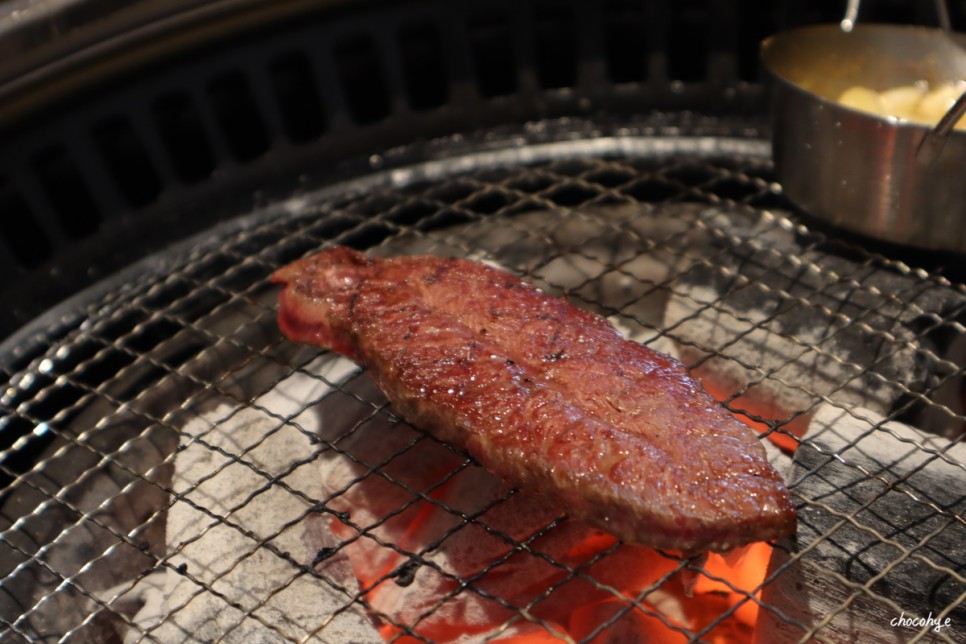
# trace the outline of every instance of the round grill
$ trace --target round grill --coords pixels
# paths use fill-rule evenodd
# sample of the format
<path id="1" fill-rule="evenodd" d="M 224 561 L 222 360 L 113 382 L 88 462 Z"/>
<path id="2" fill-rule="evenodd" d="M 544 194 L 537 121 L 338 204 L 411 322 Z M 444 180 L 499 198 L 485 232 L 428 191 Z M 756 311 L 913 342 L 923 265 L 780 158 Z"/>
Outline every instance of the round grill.
<path id="1" fill-rule="evenodd" d="M 964 392 L 966 297 L 959 257 L 924 257 L 820 228 L 786 199 L 773 177 L 755 52 L 760 38 L 790 25 L 841 18 L 839 4 L 516 0 L 512 2 L 159 1 L 123 3 L 28 3 L 0 20 L 7 54 L 0 69 L 0 260 L 9 315 L 1 319 L 0 470 L 0 639 L 7 641 L 781 642 L 786 641 L 957 641 L 966 626 Z M 725 406 L 758 433 L 797 503 L 799 529 L 792 539 L 705 558 L 624 545 L 490 476 L 465 453 L 400 420 L 360 368 L 330 353 L 286 341 L 277 331 L 273 269 L 335 243 L 377 254 L 432 253 L 492 262 L 609 319 L 627 336 L 679 357 Z M 882 2 L 863 7 L 863 18 L 925 23 L 933 7 Z"/>
<path id="2" fill-rule="evenodd" d="M 791 219 L 760 138 L 698 136 L 563 139 L 531 147 L 501 147 L 385 172 L 271 206 L 119 275 L 49 327 L 30 330 L 30 353 L 17 356 L 3 400 L 2 624 L 13 639 L 281 641 L 365 641 L 374 635 L 393 641 L 511 640 L 628 641 L 648 636 L 697 641 L 856 636 L 906 614 L 964 623 L 963 518 L 962 449 L 962 361 L 953 361 L 966 305 L 961 286 L 811 231 Z M 733 574 L 750 555 L 704 560 L 622 545 L 490 477 L 463 453 L 400 421 L 359 369 L 342 358 L 283 340 L 275 326 L 275 291 L 266 277 L 284 263 L 336 242 L 384 255 L 409 252 L 457 255 L 495 262 L 608 317 L 630 336 L 678 355 L 734 413 L 760 430 L 793 493 L 801 523 L 797 537 L 774 545 L 754 582 Z M 928 640 L 954 641 L 955 629 L 923 624 L 900 632 Z"/>

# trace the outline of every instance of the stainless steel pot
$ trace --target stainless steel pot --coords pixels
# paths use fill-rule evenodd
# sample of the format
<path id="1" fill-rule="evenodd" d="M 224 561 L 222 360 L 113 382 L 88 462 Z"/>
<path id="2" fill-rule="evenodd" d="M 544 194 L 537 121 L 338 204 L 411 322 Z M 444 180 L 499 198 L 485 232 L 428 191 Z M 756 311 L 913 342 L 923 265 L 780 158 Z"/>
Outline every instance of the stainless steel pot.
<path id="1" fill-rule="evenodd" d="M 817 25 L 786 32 L 763 41 L 761 59 L 770 76 L 774 159 L 785 193 L 810 214 L 852 231 L 887 241 L 929 249 L 966 252 L 966 131 L 953 130 L 937 155 L 916 155 L 917 147 L 930 130 L 928 126 L 855 110 L 839 104 L 833 100 L 849 87 L 862 86 L 879 91 L 924 80 L 933 83 L 966 80 L 966 37 L 934 29 L 892 25 L 860 25 L 848 34 L 835 25 Z"/>

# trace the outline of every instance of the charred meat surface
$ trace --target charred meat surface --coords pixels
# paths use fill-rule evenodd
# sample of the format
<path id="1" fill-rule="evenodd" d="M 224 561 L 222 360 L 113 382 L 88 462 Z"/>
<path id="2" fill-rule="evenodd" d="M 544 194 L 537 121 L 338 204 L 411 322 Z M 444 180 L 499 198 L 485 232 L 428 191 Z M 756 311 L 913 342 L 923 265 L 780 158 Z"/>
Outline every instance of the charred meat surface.
<path id="1" fill-rule="evenodd" d="M 708 550 L 723 551 L 751 542 L 781 537 L 795 531 L 795 512 L 780 476 L 769 464 L 755 434 L 715 401 L 677 360 L 622 338 L 606 319 L 548 295 L 504 271 L 467 260 L 424 256 L 372 259 L 345 247 L 335 247 L 277 270 L 272 279 L 284 285 L 279 299 L 279 326 L 290 339 L 319 345 L 350 357 L 365 366 L 396 409 L 406 420 L 466 449 L 486 467 L 513 485 L 539 492 L 557 503 L 570 515 L 601 527 L 628 542 L 692 553 Z"/>

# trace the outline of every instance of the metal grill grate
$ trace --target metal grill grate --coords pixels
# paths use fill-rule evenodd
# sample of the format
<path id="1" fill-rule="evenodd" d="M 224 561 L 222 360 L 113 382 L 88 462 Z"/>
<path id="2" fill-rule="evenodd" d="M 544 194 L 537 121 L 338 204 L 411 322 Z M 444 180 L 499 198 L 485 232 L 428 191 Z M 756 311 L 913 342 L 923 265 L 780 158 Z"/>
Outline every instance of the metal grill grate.
<path id="1" fill-rule="evenodd" d="M 966 628 L 966 560 L 964 556 L 963 358 L 966 293 L 961 285 L 827 238 L 794 222 L 761 145 L 753 141 L 706 148 L 690 139 L 649 140 L 602 150 L 600 141 L 561 144 L 545 159 L 493 155 L 391 173 L 385 186 L 338 190 L 282 205 L 149 265 L 43 335 L 6 377 L 0 429 L 3 487 L 0 545 L 0 622 L 9 640 L 260 641 L 364 641 L 376 635 L 395 641 L 452 641 L 461 627 L 479 641 L 548 636 L 567 641 L 627 641 L 631 633 L 690 641 L 725 641 L 817 638 L 835 641 L 892 628 L 903 638 L 953 642 Z M 409 252 L 455 254 L 496 262 L 609 317 L 630 336 L 680 356 L 734 412 L 761 431 L 795 498 L 802 524 L 795 539 L 776 544 L 769 568 L 751 587 L 707 561 L 618 544 L 494 480 L 464 454 L 399 421 L 360 370 L 342 359 L 282 340 L 274 325 L 274 290 L 265 280 L 276 267 L 333 242 L 387 255 Z M 927 615 L 948 624 L 890 625 L 892 618 Z"/>

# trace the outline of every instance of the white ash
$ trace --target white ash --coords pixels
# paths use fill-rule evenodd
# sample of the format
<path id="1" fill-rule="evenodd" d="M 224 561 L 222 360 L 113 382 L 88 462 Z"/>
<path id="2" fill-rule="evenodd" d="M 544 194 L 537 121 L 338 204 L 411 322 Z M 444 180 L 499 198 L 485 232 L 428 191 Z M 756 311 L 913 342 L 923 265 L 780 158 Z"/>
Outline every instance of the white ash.
<path id="1" fill-rule="evenodd" d="M 900 486 L 909 484 L 909 472 L 917 473 L 921 467 L 928 467 L 929 478 L 949 482 L 939 487 L 954 495 L 950 500 L 956 500 L 955 492 L 966 475 L 966 443 L 954 441 L 928 433 L 902 423 L 887 420 L 873 410 L 825 404 L 819 407 L 813 417 L 803 441 L 818 446 L 822 453 L 832 455 L 838 460 L 859 464 L 866 467 L 873 464 L 876 475 Z"/>
<path id="2" fill-rule="evenodd" d="M 133 620 L 139 627 L 161 641 L 190 641 L 265 642 L 313 639 L 317 641 L 376 641 L 380 638 L 361 606 L 349 606 L 359 587 L 344 554 L 315 563 L 318 552 L 337 544 L 324 519 L 311 511 L 315 500 L 325 497 L 317 462 L 296 463 L 317 451 L 309 435 L 314 429 L 282 421 L 271 413 L 284 413 L 327 388 L 324 382 L 298 375 L 299 384 L 289 383 L 255 402 L 256 406 L 239 409 L 222 407 L 215 413 L 191 422 L 183 429 L 181 449 L 175 461 L 173 490 L 184 497 L 174 501 L 167 514 L 167 560 L 163 586 L 150 576 L 139 589 L 145 604 Z M 141 633 L 133 628 L 127 639 L 136 641 Z M 320 577 L 305 573 L 300 567 L 316 570 Z M 273 481 L 279 476 L 288 489 Z"/>
<path id="3" fill-rule="evenodd" d="M 817 327 L 791 337 L 769 325 L 770 312 L 764 308 L 731 311 L 722 302 L 722 295 L 710 286 L 692 286 L 687 296 L 675 296 L 670 299 L 665 318 L 666 327 L 672 328 L 674 337 L 678 339 L 682 360 L 689 365 L 702 363 L 701 373 L 710 373 L 727 391 L 742 391 L 769 406 L 790 412 L 809 409 L 825 396 L 840 403 L 871 406 L 885 412 L 899 395 L 890 387 L 873 388 L 860 376 L 867 370 L 863 366 L 847 363 L 834 353 L 825 338 L 828 331 Z"/>
<path id="4" fill-rule="evenodd" d="M 956 626 L 966 618 L 962 597 L 966 589 L 961 573 L 966 565 L 966 529 L 961 521 L 966 505 L 961 486 L 966 474 L 966 445 L 885 418 L 870 409 L 823 404 L 816 411 L 795 457 L 790 488 L 799 505 L 797 535 L 777 548 L 769 574 L 783 570 L 763 591 L 762 601 L 777 611 L 760 611 L 756 634 L 763 641 L 798 641 L 809 628 L 815 628 L 823 640 L 838 643 L 862 641 L 904 641 L 957 642 Z M 902 614 L 909 616 L 945 615 L 953 626 L 939 631 L 901 627 L 888 629 L 883 640 L 883 627 Z M 869 592 L 856 593 L 855 588 L 867 588 Z"/>
<path id="5" fill-rule="evenodd" d="M 765 450 L 766 458 L 779 474 L 787 486 L 792 482 L 792 470 L 793 458 L 784 452 L 770 440 L 763 439 L 759 441 Z"/>
<path id="6" fill-rule="evenodd" d="M 792 229 L 775 216 L 714 215 L 710 210 L 707 221 L 716 231 L 710 260 L 696 262 L 690 269 L 675 276 L 664 322 L 665 329 L 678 340 L 685 364 L 700 365 L 699 373 L 718 379 L 728 391 L 743 392 L 744 400 L 782 411 L 785 417 L 807 411 L 823 402 L 866 407 L 885 415 L 915 392 L 930 392 L 950 366 L 933 336 L 921 330 L 935 325 L 946 310 L 962 310 L 963 295 L 914 273 L 891 270 L 872 261 L 843 257 L 802 244 Z"/>
<path id="7" fill-rule="evenodd" d="M 614 315 L 609 317 L 608 321 L 618 330 L 625 339 L 647 345 L 652 349 L 680 360 L 678 345 L 669 337 L 662 334 L 654 328 L 640 324 L 623 316 Z"/>
<path id="8" fill-rule="evenodd" d="M 692 242 L 703 246 L 703 233 L 691 225 L 702 210 L 691 204 L 681 204 L 673 208 L 656 208 L 645 212 L 641 206 L 617 206 L 567 212 L 538 211 L 487 219 L 455 227 L 424 233 L 403 234 L 374 250 L 374 255 L 425 254 L 467 257 L 529 276 L 542 289 L 553 294 L 567 293 L 577 298 L 577 304 L 596 309 L 608 316 L 616 310 L 631 314 L 641 313 L 642 319 L 658 324 L 667 290 L 661 286 L 671 274 L 686 268 L 693 260 L 680 250 Z"/>

